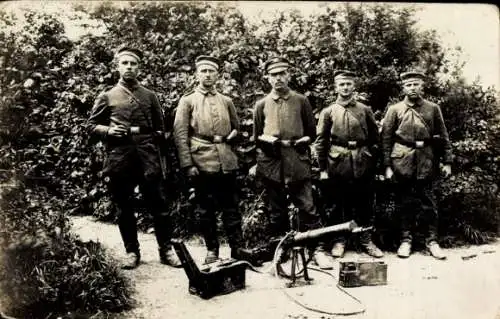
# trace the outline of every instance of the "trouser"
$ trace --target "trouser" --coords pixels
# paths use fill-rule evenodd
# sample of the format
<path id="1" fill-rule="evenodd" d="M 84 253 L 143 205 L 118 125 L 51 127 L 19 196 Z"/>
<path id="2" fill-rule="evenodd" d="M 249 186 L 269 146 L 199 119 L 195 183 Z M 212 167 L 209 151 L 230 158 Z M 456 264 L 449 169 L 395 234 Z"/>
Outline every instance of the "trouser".
<path id="1" fill-rule="evenodd" d="M 160 249 L 165 249 L 171 243 L 172 227 L 170 215 L 167 209 L 167 205 L 161 178 L 160 176 L 150 179 L 145 179 L 141 176 L 137 175 L 135 176 L 129 173 L 128 175 L 123 174 L 111 176 L 108 185 L 112 200 L 117 207 L 118 224 L 121 236 L 127 253 L 139 251 L 139 246 L 137 230 L 137 223 L 133 207 L 133 197 L 134 189 L 138 184 L 148 212 L 152 214 L 156 239 Z"/>
<path id="2" fill-rule="evenodd" d="M 282 183 L 271 180 L 261 176 L 261 181 L 264 187 L 264 194 L 263 198 L 267 207 L 269 219 L 269 229 L 271 237 L 278 236 L 282 236 L 292 228 L 300 231 L 304 231 L 321 227 L 320 217 L 316 209 L 313 199 L 312 188 L 312 184 L 310 180 L 305 180 L 292 182 L 286 185 Z M 287 195 L 298 210 L 298 215 L 292 224 L 290 221 L 288 210 Z"/>
<path id="3" fill-rule="evenodd" d="M 330 213 L 325 216 L 327 225 L 333 225 L 343 223 L 352 220 L 356 222 L 358 226 L 366 227 L 372 225 L 374 220 L 373 207 L 373 183 L 371 178 L 347 179 L 342 179 L 335 177 L 327 180 L 323 185 L 323 195 L 326 207 L 329 207 Z M 344 242 L 346 239 L 345 234 L 335 234 L 331 237 L 334 242 L 339 241 Z M 362 240 L 371 240 L 370 232 L 364 232 L 360 235 Z"/>
<path id="4" fill-rule="evenodd" d="M 401 241 L 412 241 L 412 230 L 415 228 L 417 219 L 426 232 L 426 243 L 437 240 L 438 218 L 438 214 L 436 202 L 433 190 L 433 185 L 432 181 L 424 180 L 417 180 L 399 179 L 395 188 L 395 199 L 396 207 L 399 218 L 401 234 Z"/>
<path id="5" fill-rule="evenodd" d="M 207 249 L 213 251 L 218 251 L 219 247 L 219 243 L 217 233 L 217 225 L 216 212 L 220 211 L 222 215 L 222 221 L 231 249 L 236 249 L 242 246 L 243 242 L 241 224 L 241 216 L 238 210 L 238 199 L 236 177 L 235 173 L 212 173 L 200 172 L 200 174 L 193 179 L 197 200 L 201 209 L 200 216 L 200 223 Z"/>

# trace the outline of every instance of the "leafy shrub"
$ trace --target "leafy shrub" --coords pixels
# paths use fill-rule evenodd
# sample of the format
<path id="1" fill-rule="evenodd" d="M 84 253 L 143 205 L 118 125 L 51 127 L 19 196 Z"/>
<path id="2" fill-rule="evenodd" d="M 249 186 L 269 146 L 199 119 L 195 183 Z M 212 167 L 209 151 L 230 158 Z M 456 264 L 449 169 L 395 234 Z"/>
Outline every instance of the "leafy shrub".
<path id="1" fill-rule="evenodd" d="M 130 308 L 132 304 L 130 283 L 119 270 L 118 263 L 111 258 L 99 243 L 81 241 L 69 232 L 69 221 L 58 205 L 58 200 L 47 201 L 47 191 L 40 187 L 35 191 L 26 188 L 18 182 L 19 185 L 3 189 L 1 196 L 1 205 L 0 222 L 2 226 L 0 233 L 0 291 L 2 310 L 17 317 L 28 318 L 55 318 L 69 312 L 90 315 L 100 312 L 105 313 L 119 312 Z"/>

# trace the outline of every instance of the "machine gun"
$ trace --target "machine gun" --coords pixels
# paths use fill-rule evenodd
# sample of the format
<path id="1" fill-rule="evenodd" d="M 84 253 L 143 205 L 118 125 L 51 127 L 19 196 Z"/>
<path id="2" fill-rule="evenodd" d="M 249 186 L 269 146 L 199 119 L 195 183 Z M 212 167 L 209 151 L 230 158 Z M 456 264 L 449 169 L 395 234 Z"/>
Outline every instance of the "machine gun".
<path id="1" fill-rule="evenodd" d="M 306 282 L 309 282 L 313 279 L 309 277 L 307 266 L 311 259 L 306 257 L 305 248 L 315 245 L 321 239 L 331 235 L 334 233 L 343 232 L 358 233 L 370 230 L 373 227 L 359 227 L 352 219 L 352 221 L 304 232 L 291 231 L 281 238 L 277 238 L 271 239 L 270 243 L 264 247 L 255 248 L 254 253 L 259 255 L 261 260 L 268 261 L 272 259 L 275 266 L 275 272 L 278 276 L 291 279 L 289 286 L 294 286 L 298 277 L 303 277 Z M 289 271 L 285 271 L 285 263 L 291 261 Z"/>

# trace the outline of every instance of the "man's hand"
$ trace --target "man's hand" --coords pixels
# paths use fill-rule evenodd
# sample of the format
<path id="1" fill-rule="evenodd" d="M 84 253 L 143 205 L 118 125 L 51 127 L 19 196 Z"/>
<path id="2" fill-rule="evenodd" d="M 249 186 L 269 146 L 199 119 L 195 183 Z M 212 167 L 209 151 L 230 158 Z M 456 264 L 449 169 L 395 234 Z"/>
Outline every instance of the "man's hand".
<path id="1" fill-rule="evenodd" d="M 196 166 L 192 166 L 188 168 L 187 172 L 187 176 L 191 177 L 199 175 L 199 171 Z"/>
<path id="2" fill-rule="evenodd" d="M 446 179 L 448 177 L 451 176 L 451 166 L 450 164 L 446 164 L 441 166 L 441 171 Z"/>
<path id="3" fill-rule="evenodd" d="M 391 180 L 393 178 L 394 174 L 394 173 L 391 167 L 387 167 L 385 173 L 385 177 L 387 180 Z"/>
<path id="4" fill-rule="evenodd" d="M 248 172 L 249 176 L 255 176 L 256 174 L 256 166 L 258 165 L 253 165 L 249 170 Z"/>
<path id="5" fill-rule="evenodd" d="M 302 138 L 298 139 L 295 141 L 295 145 L 299 146 L 304 145 L 309 145 L 311 140 L 309 136 L 303 136 Z"/>
<path id="6" fill-rule="evenodd" d="M 322 171 L 321 170 L 319 179 L 321 180 L 325 180 L 329 178 L 327 171 Z"/>
<path id="7" fill-rule="evenodd" d="M 114 125 L 112 124 L 108 130 L 107 133 L 109 136 L 118 137 L 122 137 L 126 135 L 127 134 L 127 130 L 125 126 L 121 125 Z"/>

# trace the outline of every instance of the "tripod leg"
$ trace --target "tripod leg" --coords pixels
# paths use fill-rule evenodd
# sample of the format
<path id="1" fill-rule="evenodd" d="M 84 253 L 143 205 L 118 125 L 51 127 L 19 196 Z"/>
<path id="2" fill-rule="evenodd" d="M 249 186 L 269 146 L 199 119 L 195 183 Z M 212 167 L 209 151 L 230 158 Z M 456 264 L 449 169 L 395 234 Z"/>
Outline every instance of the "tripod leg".
<path id="1" fill-rule="evenodd" d="M 310 278 L 308 274 L 307 263 L 305 255 L 305 250 L 303 247 L 300 251 L 300 256 L 302 260 L 304 270 L 304 280 L 309 282 L 313 280 L 313 278 Z"/>
<path id="2" fill-rule="evenodd" d="M 298 260 L 297 251 L 296 253 L 295 247 L 292 251 L 292 257 L 291 274 L 291 280 L 292 280 L 291 284 L 292 286 L 295 284 L 296 280 L 296 268 Z"/>

